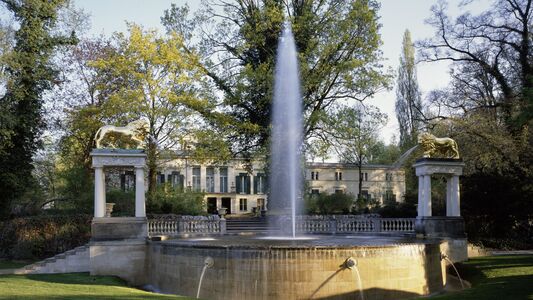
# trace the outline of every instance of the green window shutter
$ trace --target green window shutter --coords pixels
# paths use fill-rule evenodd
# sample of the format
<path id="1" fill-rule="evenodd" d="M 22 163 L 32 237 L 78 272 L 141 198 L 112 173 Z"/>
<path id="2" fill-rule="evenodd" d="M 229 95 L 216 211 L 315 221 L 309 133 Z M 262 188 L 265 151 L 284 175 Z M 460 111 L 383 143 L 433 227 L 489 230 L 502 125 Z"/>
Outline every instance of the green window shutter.
<path id="1" fill-rule="evenodd" d="M 235 179 L 236 193 L 241 193 L 241 176 L 239 175 L 238 177 L 237 175 Z"/>
<path id="2" fill-rule="evenodd" d="M 251 194 L 251 183 L 250 176 L 245 176 L 245 193 L 247 194 Z"/>

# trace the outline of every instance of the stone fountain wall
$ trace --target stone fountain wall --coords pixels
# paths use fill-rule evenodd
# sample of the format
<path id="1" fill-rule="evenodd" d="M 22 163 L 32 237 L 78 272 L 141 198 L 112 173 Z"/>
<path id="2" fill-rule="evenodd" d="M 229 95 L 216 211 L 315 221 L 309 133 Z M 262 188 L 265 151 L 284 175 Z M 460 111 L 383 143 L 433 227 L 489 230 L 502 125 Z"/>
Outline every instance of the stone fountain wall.
<path id="1" fill-rule="evenodd" d="M 342 249 L 313 247 L 307 248 L 279 248 L 275 247 L 258 249 L 247 247 L 237 248 L 232 246 L 224 247 L 199 247 L 152 241 L 148 251 L 148 270 L 149 283 L 162 292 L 195 297 L 205 258 L 209 256 L 214 259 L 214 266 L 206 270 L 199 298 L 210 299 L 309 299 L 313 298 L 342 299 L 359 299 L 358 281 L 354 271 L 343 267 L 344 261 L 350 257 L 356 258 L 360 272 L 365 299 L 399 299 L 431 294 L 443 290 L 443 279 L 439 244 L 411 244 L 374 247 L 362 246 Z"/>

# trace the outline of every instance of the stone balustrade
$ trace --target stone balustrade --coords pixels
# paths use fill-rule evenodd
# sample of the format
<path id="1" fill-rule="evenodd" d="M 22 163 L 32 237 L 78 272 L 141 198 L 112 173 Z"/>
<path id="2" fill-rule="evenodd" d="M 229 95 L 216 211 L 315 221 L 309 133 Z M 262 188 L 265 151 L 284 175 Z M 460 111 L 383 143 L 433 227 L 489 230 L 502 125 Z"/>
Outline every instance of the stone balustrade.
<path id="1" fill-rule="evenodd" d="M 148 220 L 148 228 L 149 236 L 176 236 L 184 234 L 222 234 L 226 232 L 225 219 L 222 219 L 215 215 L 211 216 L 169 216 L 151 219 Z"/>
<path id="2" fill-rule="evenodd" d="M 347 233 L 370 232 L 414 232 L 415 224 L 415 218 L 384 218 L 373 216 L 343 215 L 338 215 L 332 216 L 326 215 L 324 216 L 298 216 L 296 227 L 297 231 L 303 233 Z"/>
<path id="3" fill-rule="evenodd" d="M 414 232 L 415 226 L 415 218 L 384 218 L 373 216 L 341 215 L 307 215 L 305 216 L 297 216 L 296 229 L 298 233 L 327 234 L 370 233 L 393 233 L 398 232 L 409 233 Z M 149 219 L 148 224 L 149 236 L 178 236 L 184 234 L 222 234 L 226 233 L 226 220 L 222 219 L 217 216 L 167 216 L 154 219 Z M 283 221 L 288 223 L 288 219 Z"/>

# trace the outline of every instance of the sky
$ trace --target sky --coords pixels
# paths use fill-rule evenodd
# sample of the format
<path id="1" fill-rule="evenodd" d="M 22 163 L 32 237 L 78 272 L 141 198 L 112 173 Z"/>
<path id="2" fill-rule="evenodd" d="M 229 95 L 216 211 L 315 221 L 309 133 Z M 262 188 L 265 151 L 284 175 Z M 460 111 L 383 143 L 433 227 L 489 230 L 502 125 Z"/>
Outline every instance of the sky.
<path id="1" fill-rule="evenodd" d="M 200 0 L 191 1 L 163 0 L 74 0 L 74 5 L 82 9 L 91 16 L 91 24 L 90 35 L 110 35 L 113 31 L 126 31 L 126 21 L 137 23 L 149 28 L 157 28 L 163 31 L 160 20 L 164 10 L 170 8 L 172 2 L 180 6 L 187 3 L 193 12 L 201 5 Z M 381 25 L 381 35 L 383 43 L 382 49 L 384 58 L 383 64 L 387 68 L 392 68 L 395 73 L 398 68 L 403 35 L 406 29 L 410 30 L 413 41 L 431 37 L 435 34 L 433 28 L 425 23 L 426 19 L 430 17 L 430 9 L 432 5 L 436 4 L 438 0 L 380 0 L 381 8 L 379 12 Z M 445 62 L 438 63 L 417 63 L 419 86 L 422 92 L 422 99 L 431 90 L 445 87 L 449 81 L 449 65 Z M 380 136 L 385 142 L 389 142 L 393 136 L 399 136 L 398 126 L 394 112 L 395 94 L 394 90 L 380 92 L 367 102 L 378 107 L 390 117 L 387 124 L 380 132 Z M 493 0 L 474 0 L 468 5 L 458 9 L 458 4 L 465 0 L 450 0 L 449 10 L 452 16 L 456 16 L 469 10 L 473 13 L 488 9 Z"/>

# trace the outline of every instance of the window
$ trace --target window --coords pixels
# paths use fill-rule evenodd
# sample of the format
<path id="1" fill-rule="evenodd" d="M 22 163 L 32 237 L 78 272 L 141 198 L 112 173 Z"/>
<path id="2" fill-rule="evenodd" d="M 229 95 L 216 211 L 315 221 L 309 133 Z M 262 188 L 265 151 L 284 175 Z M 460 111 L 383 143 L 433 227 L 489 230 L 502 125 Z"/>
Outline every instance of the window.
<path id="1" fill-rule="evenodd" d="M 314 180 L 314 174 L 315 174 L 312 170 L 311 175 L 311 180 Z"/>
<path id="2" fill-rule="evenodd" d="M 260 210 L 264 210 L 265 208 L 265 200 L 261 198 L 257 199 L 257 206 Z"/>
<path id="3" fill-rule="evenodd" d="M 393 181 L 392 173 L 386 173 L 386 181 Z"/>
<path id="4" fill-rule="evenodd" d="M 254 183 L 254 190 L 255 194 L 265 194 L 266 190 L 266 178 L 265 174 L 261 173 L 259 173 L 255 176 Z"/>
<path id="5" fill-rule="evenodd" d="M 396 196 L 393 192 L 392 190 L 386 190 L 385 195 L 385 203 L 395 203 L 396 201 Z"/>
<path id="6" fill-rule="evenodd" d="M 311 195 L 319 195 L 320 194 L 319 189 L 311 189 Z"/>
<path id="7" fill-rule="evenodd" d="M 241 173 L 237 176 L 236 177 L 236 192 L 242 194 L 250 194 L 250 175 L 249 177 L 247 173 Z"/>
<path id="8" fill-rule="evenodd" d="M 361 193 L 361 195 L 364 199 L 369 200 L 371 199 L 371 196 L 367 190 L 362 190 Z"/>
<path id="9" fill-rule="evenodd" d="M 201 172 L 200 167 L 193 167 L 192 172 L 192 176 L 193 186 L 192 184 L 193 191 L 201 191 Z"/>
<path id="10" fill-rule="evenodd" d="M 335 194 L 342 194 L 345 192 L 341 189 L 336 189 L 335 192 Z"/>
<path id="11" fill-rule="evenodd" d="M 168 175 L 168 181 L 171 185 L 172 187 L 177 188 L 183 188 L 184 181 L 184 177 L 179 172 L 173 171 L 172 173 Z"/>
<path id="12" fill-rule="evenodd" d="M 317 170 L 315 173 L 315 180 L 319 180 L 319 173 Z"/>
<path id="13" fill-rule="evenodd" d="M 164 184 L 165 182 L 165 175 L 159 172 L 158 171 L 156 179 L 156 183 L 157 185 Z"/>
<path id="14" fill-rule="evenodd" d="M 247 211 L 247 200 L 246 198 L 242 198 L 240 199 L 239 200 L 239 207 L 240 211 Z"/>
<path id="15" fill-rule="evenodd" d="M 126 171 L 121 177 L 121 187 L 123 191 L 129 191 L 134 190 L 135 186 L 135 176 L 133 172 L 131 171 Z"/>
<path id="16" fill-rule="evenodd" d="M 342 172 L 335 172 L 335 180 L 338 181 L 342 181 Z"/>
<path id="17" fill-rule="evenodd" d="M 210 193 L 214 193 L 215 192 L 214 183 L 214 169 L 213 167 L 209 167 L 207 168 L 206 169 L 206 191 Z"/>
<path id="18" fill-rule="evenodd" d="M 363 181 L 368 181 L 368 173 L 364 172 L 365 173 L 361 173 L 361 178 L 362 176 Z"/>
<path id="19" fill-rule="evenodd" d="M 228 168 L 226 167 L 224 167 L 219 169 L 220 175 L 220 193 L 227 193 L 228 191 Z"/>

